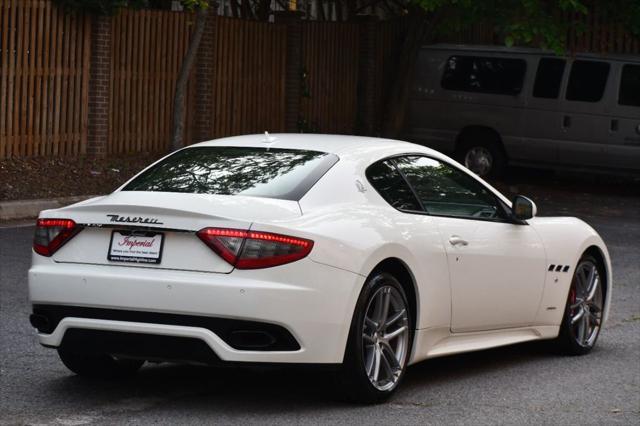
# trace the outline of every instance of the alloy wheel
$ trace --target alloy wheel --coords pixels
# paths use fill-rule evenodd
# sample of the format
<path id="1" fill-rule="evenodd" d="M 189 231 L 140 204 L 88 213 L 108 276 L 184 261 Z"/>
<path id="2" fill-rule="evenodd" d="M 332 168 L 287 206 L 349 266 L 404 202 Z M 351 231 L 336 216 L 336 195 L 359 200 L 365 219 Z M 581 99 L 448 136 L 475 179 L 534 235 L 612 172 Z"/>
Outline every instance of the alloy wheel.
<path id="1" fill-rule="evenodd" d="M 581 347 L 589 347 L 593 346 L 598 335 L 602 321 L 603 309 L 603 297 L 601 277 L 595 264 L 590 261 L 585 261 L 579 264 L 574 275 L 569 298 L 569 307 L 570 329 L 575 340 Z"/>
<path id="2" fill-rule="evenodd" d="M 407 309 L 404 299 L 398 290 L 391 286 L 381 286 L 370 299 L 365 314 L 362 333 L 363 347 L 366 374 L 374 387 L 381 391 L 386 391 L 395 387 L 399 380 L 405 367 L 406 357 L 409 344 L 409 323 Z"/>

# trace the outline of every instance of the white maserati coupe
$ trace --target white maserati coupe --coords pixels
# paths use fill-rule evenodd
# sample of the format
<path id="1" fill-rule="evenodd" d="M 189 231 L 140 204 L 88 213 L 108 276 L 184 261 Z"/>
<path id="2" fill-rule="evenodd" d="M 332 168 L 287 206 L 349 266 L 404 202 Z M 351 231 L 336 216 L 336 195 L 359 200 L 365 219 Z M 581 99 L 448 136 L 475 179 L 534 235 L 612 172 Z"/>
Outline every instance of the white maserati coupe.
<path id="1" fill-rule="evenodd" d="M 428 358 L 540 339 L 553 339 L 557 348 L 568 354 L 581 355 L 591 351 L 608 314 L 612 287 L 610 258 L 602 239 L 588 224 L 571 217 L 537 217 L 534 202 L 520 195 L 511 202 L 494 188 L 451 159 L 425 147 L 392 140 L 344 136 L 285 134 L 232 137 L 201 143 L 176 151 L 148 167 L 113 193 L 59 209 L 43 211 L 37 221 L 28 283 L 34 311 L 30 319 L 43 346 L 56 348 L 63 363 L 75 374 L 110 377 L 134 373 L 145 362 L 324 364 L 330 366 L 346 395 L 355 401 L 378 402 L 395 392 L 408 365 Z"/>

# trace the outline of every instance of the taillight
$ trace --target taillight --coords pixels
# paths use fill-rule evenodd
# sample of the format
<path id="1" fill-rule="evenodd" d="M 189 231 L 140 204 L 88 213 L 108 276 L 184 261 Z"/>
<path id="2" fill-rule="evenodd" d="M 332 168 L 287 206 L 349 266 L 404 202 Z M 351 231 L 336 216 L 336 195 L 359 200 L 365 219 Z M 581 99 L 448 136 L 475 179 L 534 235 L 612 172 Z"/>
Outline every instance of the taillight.
<path id="1" fill-rule="evenodd" d="M 67 219 L 38 219 L 36 225 L 33 247 L 34 251 L 39 254 L 48 257 L 52 255 L 63 245 L 75 235 L 80 229 L 73 220 Z"/>
<path id="2" fill-rule="evenodd" d="M 205 228 L 197 232 L 197 236 L 215 252 L 232 265 L 239 269 L 253 269 L 271 267 L 296 261 L 308 255 L 313 246 L 313 241 L 305 239 L 278 234 L 255 231 L 249 231 L 233 229 L 215 228 Z"/>

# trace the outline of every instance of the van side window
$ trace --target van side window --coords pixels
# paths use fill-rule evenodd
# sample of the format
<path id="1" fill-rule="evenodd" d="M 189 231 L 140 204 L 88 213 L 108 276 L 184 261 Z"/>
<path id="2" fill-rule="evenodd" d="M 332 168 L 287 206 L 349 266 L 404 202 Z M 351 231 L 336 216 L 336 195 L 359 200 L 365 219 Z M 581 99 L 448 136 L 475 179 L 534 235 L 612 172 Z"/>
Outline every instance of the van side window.
<path id="1" fill-rule="evenodd" d="M 533 97 L 552 99 L 556 99 L 559 95 L 566 62 L 565 60 L 556 58 L 541 58 L 538 65 L 533 92 Z"/>
<path id="2" fill-rule="evenodd" d="M 621 105 L 635 106 L 640 107 L 640 65 L 633 65 L 625 64 L 623 67 L 621 82 L 619 92 L 618 103 Z"/>
<path id="3" fill-rule="evenodd" d="M 521 59 L 489 57 L 465 56 L 459 55 L 449 57 L 440 85 L 445 89 L 450 90 L 485 93 L 508 95 L 516 95 L 521 92 L 527 63 Z"/>
<path id="4" fill-rule="evenodd" d="M 605 62 L 594 61 L 576 60 L 572 66 L 567 89 L 566 99 L 571 101 L 594 102 L 598 102 L 602 99 L 604 92 L 610 68 L 610 64 Z"/>

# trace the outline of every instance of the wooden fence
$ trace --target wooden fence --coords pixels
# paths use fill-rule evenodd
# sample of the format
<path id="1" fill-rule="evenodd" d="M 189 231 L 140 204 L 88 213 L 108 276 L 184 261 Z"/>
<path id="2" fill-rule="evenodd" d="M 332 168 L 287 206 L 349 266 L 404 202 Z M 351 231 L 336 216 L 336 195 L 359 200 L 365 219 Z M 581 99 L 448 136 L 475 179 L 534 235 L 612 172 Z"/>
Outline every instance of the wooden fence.
<path id="1" fill-rule="evenodd" d="M 573 23 L 568 30 L 567 39 L 568 50 L 575 52 L 614 53 L 631 54 L 640 54 L 640 39 L 637 37 L 633 37 L 631 33 L 624 28 L 622 24 L 616 23 L 607 18 L 607 12 L 600 7 L 596 7 L 592 13 L 586 15 L 580 14 L 567 14 L 566 19 Z"/>
<path id="2" fill-rule="evenodd" d="M 359 24 L 324 22 L 307 22 L 302 28 L 302 51 L 303 65 L 301 111 L 299 123 L 300 130 L 317 132 L 343 134 L 353 134 L 356 129 L 359 46 Z"/>
<path id="3" fill-rule="evenodd" d="M 112 19 L 111 78 L 109 117 L 109 138 L 108 153 L 156 152 L 168 149 L 172 128 L 172 111 L 175 86 L 183 58 L 189 45 L 193 17 L 191 14 L 166 11 L 125 11 Z M 193 82 L 191 80 L 187 98 L 187 123 L 191 123 L 193 116 Z M 185 140 L 191 140 L 190 130 L 192 126 L 186 124 Z"/>
<path id="4" fill-rule="evenodd" d="M 13 157 L 70 155 L 82 154 L 86 151 L 88 108 L 88 74 L 90 50 L 90 21 L 85 17 L 65 14 L 44 0 L 0 0 L 0 62 L 1 66 L 0 89 L 0 158 Z"/>
<path id="5" fill-rule="evenodd" d="M 260 133 L 265 131 L 276 132 L 284 131 L 285 103 L 286 26 L 282 25 L 240 20 L 226 17 L 216 17 L 214 25 L 213 76 L 211 129 L 210 138 L 251 133 Z"/>
<path id="6" fill-rule="evenodd" d="M 82 15 L 66 14 L 55 8 L 49 0 L 0 0 L 0 158 L 40 156 L 74 156 L 86 154 L 89 142 L 91 151 L 115 154 L 164 151 L 168 148 L 171 132 L 171 114 L 176 81 L 182 60 L 187 50 L 194 22 L 192 14 L 166 11 L 124 11 L 112 18 L 101 18 L 101 24 L 92 28 L 92 19 Z M 187 120 L 185 140 L 211 138 L 265 131 L 285 131 L 287 113 L 291 124 L 292 111 L 299 109 L 298 130 L 350 134 L 358 131 L 360 118 L 375 122 L 372 132 L 379 133 L 388 92 L 405 28 L 403 21 L 374 22 L 374 36 L 358 23 L 299 22 L 295 24 L 254 22 L 213 16 L 207 29 L 207 54 L 199 56 L 197 70 L 190 80 L 187 101 Z M 587 31 L 578 33 L 575 25 L 566 36 L 570 50 L 640 54 L 640 41 L 618 25 L 610 23 L 602 10 L 589 15 L 566 17 L 580 22 Z M 491 27 L 475 25 L 449 40 L 468 43 L 499 42 Z M 93 63 L 103 66 L 101 83 L 95 83 L 91 73 Z M 291 41 L 300 42 L 300 56 L 290 63 Z M 205 98 L 194 91 L 203 75 L 207 77 Z M 92 40 L 99 40 L 98 35 L 109 40 L 101 50 L 92 50 Z M 293 102 L 287 88 L 296 88 L 300 80 L 301 97 Z M 361 114 L 362 92 L 374 95 L 366 97 L 367 113 Z M 293 75 L 289 65 L 299 63 L 301 75 Z M 93 97 L 104 101 L 94 110 Z"/>
<path id="7" fill-rule="evenodd" d="M 375 50 L 375 77 L 374 86 L 376 95 L 374 97 L 374 134 L 381 134 L 384 120 L 385 109 L 389 92 L 392 82 L 396 65 L 399 59 L 399 46 L 404 36 L 406 26 L 402 18 L 390 21 L 380 22 L 375 33 L 375 45 L 377 46 Z"/>

